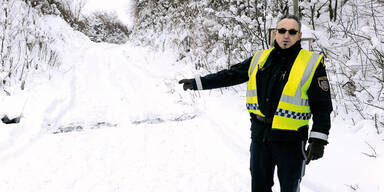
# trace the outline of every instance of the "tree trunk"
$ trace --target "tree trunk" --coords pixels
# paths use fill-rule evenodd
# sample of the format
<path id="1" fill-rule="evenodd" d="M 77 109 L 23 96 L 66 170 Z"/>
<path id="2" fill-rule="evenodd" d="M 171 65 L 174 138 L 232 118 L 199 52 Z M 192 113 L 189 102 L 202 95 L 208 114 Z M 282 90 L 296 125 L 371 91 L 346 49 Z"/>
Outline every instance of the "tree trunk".
<path id="1" fill-rule="evenodd" d="M 315 10 L 316 4 L 313 4 L 313 6 L 310 6 L 311 14 L 311 19 L 312 29 L 315 30 L 315 22 L 314 24 Z"/>
<path id="2" fill-rule="evenodd" d="M 298 0 L 293 0 L 294 14 L 295 16 L 299 17 L 299 13 Z"/>
<path id="3" fill-rule="evenodd" d="M 334 14 L 333 20 L 335 23 L 337 16 L 337 10 L 338 4 L 338 0 L 335 0 Z"/>
<path id="4" fill-rule="evenodd" d="M 332 4 L 332 0 L 329 0 L 329 13 L 330 21 L 333 21 L 333 16 L 334 16 Z"/>

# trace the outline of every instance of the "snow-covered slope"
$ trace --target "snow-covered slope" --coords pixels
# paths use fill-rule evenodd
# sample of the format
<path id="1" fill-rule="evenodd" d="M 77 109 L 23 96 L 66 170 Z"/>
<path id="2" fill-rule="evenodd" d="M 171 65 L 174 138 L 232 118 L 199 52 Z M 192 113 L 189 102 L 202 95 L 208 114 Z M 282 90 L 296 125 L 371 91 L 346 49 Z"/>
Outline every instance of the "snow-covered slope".
<path id="1" fill-rule="evenodd" d="M 245 92 L 242 86 L 223 91 L 184 92 L 177 82 L 181 78 L 192 77 L 194 72 L 192 68 L 178 64 L 172 52 L 157 52 L 147 48 L 128 45 L 94 44 L 56 17 L 45 17 L 46 24 L 51 32 L 61 39 L 56 46 L 61 49 L 63 66 L 51 75 L 50 81 L 37 77 L 26 90 L 9 97 L 0 97 L 0 104 L 2 111 L 14 116 L 22 114 L 21 124 L 10 125 L 0 124 L 0 191 L 17 192 L 68 191 L 75 192 L 94 191 L 149 192 L 153 191 L 228 192 L 250 191 L 249 159 L 250 125 L 249 118 L 244 106 Z M 345 192 L 353 190 L 372 192 L 384 191 L 383 176 L 383 137 L 376 135 L 374 125 L 364 122 L 353 128 L 344 126 L 343 122 L 335 120 L 332 130 L 330 144 L 326 147 L 325 156 L 322 160 L 312 162 L 306 169 L 306 175 L 302 184 L 302 192 Z M 367 144 L 375 146 L 376 158 L 369 157 L 362 153 L 373 154 Z M 277 179 L 274 191 L 279 191 Z"/>

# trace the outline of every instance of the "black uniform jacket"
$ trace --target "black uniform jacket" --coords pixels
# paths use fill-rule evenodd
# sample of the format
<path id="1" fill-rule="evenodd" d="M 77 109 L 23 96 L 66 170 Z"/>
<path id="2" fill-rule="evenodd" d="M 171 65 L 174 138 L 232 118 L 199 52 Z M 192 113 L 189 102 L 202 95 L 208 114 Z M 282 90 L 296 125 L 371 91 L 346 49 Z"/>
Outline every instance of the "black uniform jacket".
<path id="1" fill-rule="evenodd" d="M 300 41 L 288 49 L 281 49 L 275 41 L 275 48 L 271 53 L 264 65 L 263 70 L 259 70 L 257 74 L 258 101 L 261 112 L 268 118 L 272 118 L 276 110 L 284 87 L 287 82 L 291 68 L 297 56 L 301 49 Z M 327 134 L 328 136 L 330 127 L 330 113 L 333 111 L 328 81 L 324 64 L 322 60 L 316 70 L 308 91 L 309 103 L 313 119 L 312 131 Z M 232 66 L 228 69 L 223 70 L 216 73 L 210 74 L 200 78 L 203 90 L 231 86 L 243 83 L 249 81 L 248 72 L 252 58 L 252 56 L 242 62 Z M 306 126 L 299 128 L 299 131 L 288 131 L 272 129 L 271 124 L 265 124 L 256 119 L 255 115 L 251 113 L 251 119 L 252 125 L 251 127 L 253 140 L 274 142 L 275 141 L 303 141 L 308 139 L 308 127 Z M 197 89 L 196 83 L 193 89 Z M 327 144 L 326 140 L 323 144 Z"/>

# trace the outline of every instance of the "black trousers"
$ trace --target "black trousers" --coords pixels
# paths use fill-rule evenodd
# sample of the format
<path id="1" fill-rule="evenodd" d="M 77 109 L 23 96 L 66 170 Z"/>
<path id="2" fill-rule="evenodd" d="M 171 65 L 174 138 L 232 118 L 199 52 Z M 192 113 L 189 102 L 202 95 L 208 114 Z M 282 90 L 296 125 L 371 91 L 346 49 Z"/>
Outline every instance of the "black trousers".
<path id="1" fill-rule="evenodd" d="M 305 154 L 304 152 L 305 142 L 264 142 L 252 140 L 250 152 L 251 151 L 250 168 L 252 179 L 252 192 L 272 192 L 273 180 L 275 167 L 277 167 L 277 172 L 280 184 L 281 192 L 296 192 L 300 191 L 300 185 L 301 179 L 304 174 L 305 166 Z"/>

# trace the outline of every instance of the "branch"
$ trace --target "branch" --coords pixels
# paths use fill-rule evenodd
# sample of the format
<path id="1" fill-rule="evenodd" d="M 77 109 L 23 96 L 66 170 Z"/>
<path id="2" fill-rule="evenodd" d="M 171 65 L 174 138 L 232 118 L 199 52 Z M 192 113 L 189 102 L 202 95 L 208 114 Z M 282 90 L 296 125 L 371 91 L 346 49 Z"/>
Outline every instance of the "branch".
<path id="1" fill-rule="evenodd" d="M 346 185 L 346 186 L 355 191 L 357 191 L 359 189 L 359 185 Z"/>
<path id="2" fill-rule="evenodd" d="M 352 102 L 352 104 L 353 104 L 355 108 L 359 113 L 363 119 L 366 119 L 362 113 L 361 111 L 356 104 Z"/>
<path id="3" fill-rule="evenodd" d="M 375 98 L 365 87 L 366 86 L 364 86 L 359 83 L 358 83 L 362 88 L 364 90 L 371 96 L 372 100 L 376 99 Z"/>
<path id="4" fill-rule="evenodd" d="M 374 147 L 372 146 L 367 142 L 365 142 L 369 147 L 371 149 L 371 153 L 370 154 L 363 152 L 362 151 L 363 154 L 368 156 L 369 157 L 377 158 L 375 157 L 377 157 L 377 153 Z"/>
<path id="5" fill-rule="evenodd" d="M 374 118 L 375 122 L 375 126 L 378 136 L 380 133 L 380 132 L 377 122 L 378 122 L 377 118 L 377 114 L 375 112 Z"/>
<path id="6" fill-rule="evenodd" d="M 354 191 L 357 191 L 359 188 L 359 186 L 357 185 L 345 185 Z"/>
<path id="7" fill-rule="evenodd" d="M 373 107 L 375 107 L 379 109 L 384 110 L 384 108 L 382 107 L 377 106 L 369 103 L 363 102 L 365 104 L 369 105 Z"/>

